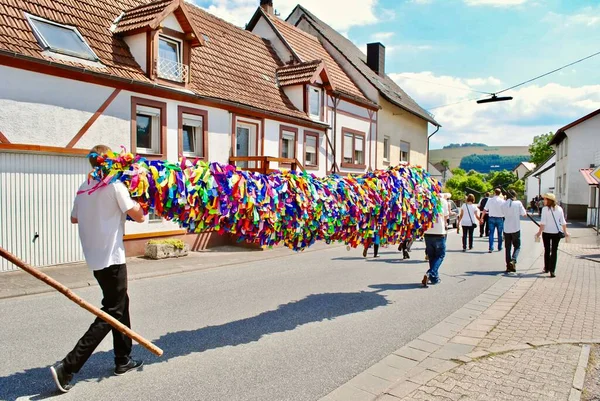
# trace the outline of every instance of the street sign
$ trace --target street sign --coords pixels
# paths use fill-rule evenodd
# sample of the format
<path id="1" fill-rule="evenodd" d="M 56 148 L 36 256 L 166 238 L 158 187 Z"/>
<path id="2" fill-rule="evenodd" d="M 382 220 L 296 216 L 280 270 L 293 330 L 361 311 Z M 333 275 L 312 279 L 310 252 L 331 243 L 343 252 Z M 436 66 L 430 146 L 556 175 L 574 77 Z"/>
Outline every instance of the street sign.
<path id="1" fill-rule="evenodd" d="M 592 172 L 591 174 L 600 184 L 600 167 L 596 167 Z"/>

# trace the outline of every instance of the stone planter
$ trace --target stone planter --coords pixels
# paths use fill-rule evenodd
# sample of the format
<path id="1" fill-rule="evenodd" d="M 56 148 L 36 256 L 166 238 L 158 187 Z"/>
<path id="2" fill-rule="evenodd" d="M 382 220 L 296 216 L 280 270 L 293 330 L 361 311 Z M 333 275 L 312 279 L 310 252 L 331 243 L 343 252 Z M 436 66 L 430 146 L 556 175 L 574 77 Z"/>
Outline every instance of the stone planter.
<path id="1" fill-rule="evenodd" d="M 188 255 L 189 251 L 189 247 L 186 243 L 183 249 L 179 249 L 170 244 L 151 244 L 147 243 L 145 247 L 145 257 L 156 260 L 160 259 L 173 258 L 183 257 Z"/>

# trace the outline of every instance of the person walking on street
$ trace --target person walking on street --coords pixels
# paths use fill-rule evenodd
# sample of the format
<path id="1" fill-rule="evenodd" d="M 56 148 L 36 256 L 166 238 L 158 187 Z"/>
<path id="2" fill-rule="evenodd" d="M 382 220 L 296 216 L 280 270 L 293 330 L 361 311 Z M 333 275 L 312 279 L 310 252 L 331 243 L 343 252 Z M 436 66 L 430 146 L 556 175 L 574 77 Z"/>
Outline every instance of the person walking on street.
<path id="1" fill-rule="evenodd" d="M 558 247 L 561 239 L 571 237 L 567 230 L 567 223 L 565 219 L 563 209 L 556 204 L 556 199 L 554 194 L 549 193 L 544 196 L 544 206 L 541 212 L 540 228 L 535 237 L 539 239 L 542 236 L 544 247 L 544 273 L 550 273 L 550 277 L 554 279 L 556 268 Z"/>
<path id="2" fill-rule="evenodd" d="M 146 220 L 141 206 L 131 198 L 125 185 L 120 182 L 106 185 L 91 191 L 100 183 L 90 178 L 81 185 L 75 199 L 71 216 L 71 222 L 78 225 L 80 238 L 87 265 L 91 269 L 103 293 L 102 310 L 110 315 L 126 326 L 130 328 L 129 301 L 127 290 L 127 273 L 125 251 L 123 241 L 124 226 L 127 216 L 140 223 Z M 71 382 L 74 374 L 78 373 L 88 359 L 107 334 L 112 331 L 115 357 L 115 375 L 121 375 L 140 367 L 144 363 L 131 358 L 132 340 L 98 317 L 72 350 L 63 360 L 50 367 L 52 376 L 59 390 L 66 394 L 72 387 Z M 96 158 L 111 151 L 103 145 L 93 147 L 88 156 L 90 163 L 95 169 L 99 164 Z"/>
<path id="3" fill-rule="evenodd" d="M 421 282 L 424 287 L 428 287 L 428 282 L 432 284 L 436 284 L 440 282 L 439 274 L 439 270 L 445 257 L 446 249 L 446 239 L 447 235 L 446 222 L 450 214 L 448 206 L 448 202 L 445 201 L 443 196 L 440 196 L 439 201 L 441 205 L 436 220 L 433 225 L 434 226 L 424 233 L 426 249 L 426 253 L 429 264 L 429 269 L 424 276 Z"/>
<path id="4" fill-rule="evenodd" d="M 462 231 L 462 240 L 463 252 L 466 252 L 467 248 L 467 236 L 468 238 L 468 250 L 473 250 L 473 241 L 474 231 L 477 226 L 476 222 L 480 219 L 478 207 L 474 205 L 475 199 L 474 195 L 470 194 L 467 197 L 466 202 L 461 207 L 458 224 Z"/>
<path id="5" fill-rule="evenodd" d="M 502 251 L 503 246 L 502 245 L 503 238 L 502 237 L 503 233 L 504 217 L 502 210 L 502 206 L 505 202 L 501 197 L 502 192 L 500 188 L 496 188 L 494 193 L 495 195 L 493 198 L 489 199 L 485 206 L 484 213 L 485 215 L 489 215 L 488 219 L 489 229 L 489 253 L 492 253 L 494 249 L 495 232 L 498 236 L 498 251 Z"/>
<path id="6" fill-rule="evenodd" d="M 517 196 L 516 192 L 513 190 L 508 190 L 508 200 L 502 205 L 503 213 L 505 217 L 504 226 L 505 255 L 506 265 L 506 272 L 516 272 L 516 266 L 521 247 L 521 232 L 520 228 L 521 216 L 527 216 L 527 212 L 522 203 L 518 200 L 516 200 Z"/>
<path id="7" fill-rule="evenodd" d="M 486 205 L 489 200 L 490 193 L 486 192 L 484 197 L 480 200 L 479 206 L 479 210 L 481 214 L 483 214 L 483 219 L 480 225 L 480 238 L 484 236 L 489 236 L 489 232 L 488 217 L 487 215 L 483 213 Z"/>
<path id="8" fill-rule="evenodd" d="M 403 252 L 403 259 L 405 260 L 410 259 L 410 251 L 414 240 L 415 239 L 411 238 L 405 240 L 399 245 L 398 250 Z"/>

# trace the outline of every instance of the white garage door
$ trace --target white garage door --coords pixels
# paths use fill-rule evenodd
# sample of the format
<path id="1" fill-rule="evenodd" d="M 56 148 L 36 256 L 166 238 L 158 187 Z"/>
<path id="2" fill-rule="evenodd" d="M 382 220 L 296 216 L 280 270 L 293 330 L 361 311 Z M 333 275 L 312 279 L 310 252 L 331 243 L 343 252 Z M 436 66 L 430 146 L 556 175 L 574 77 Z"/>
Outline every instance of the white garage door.
<path id="1" fill-rule="evenodd" d="M 90 170 L 89 162 L 83 157 L 58 156 L 50 155 L 0 152 L 0 246 L 34 266 L 43 266 L 76 262 L 84 260 L 78 237 L 77 227 L 69 222 L 72 203 L 78 188 Z M 0 272 L 15 270 L 18 268 L 0 258 Z"/>

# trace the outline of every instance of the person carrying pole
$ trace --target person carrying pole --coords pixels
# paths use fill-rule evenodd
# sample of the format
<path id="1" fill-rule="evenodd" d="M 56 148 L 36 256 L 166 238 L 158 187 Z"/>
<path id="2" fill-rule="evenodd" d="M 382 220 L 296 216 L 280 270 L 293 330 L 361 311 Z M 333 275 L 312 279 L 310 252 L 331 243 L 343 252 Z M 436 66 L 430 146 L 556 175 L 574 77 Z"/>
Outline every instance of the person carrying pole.
<path id="1" fill-rule="evenodd" d="M 71 222 L 78 225 L 80 239 L 87 265 L 92 271 L 103 293 L 102 310 L 130 329 L 129 300 L 127 289 L 127 273 L 125 251 L 123 241 L 124 227 L 127 216 L 139 223 L 144 222 L 145 217 L 141 206 L 131 198 L 125 185 L 119 182 L 95 188 L 99 183 L 90 176 L 80 187 L 74 203 L 71 215 Z M 112 329 L 115 359 L 115 375 L 121 375 L 142 366 L 143 362 L 131 358 L 132 340 L 102 319 L 97 318 L 69 354 L 62 360 L 50 368 L 54 380 L 60 392 L 67 393 L 72 387 L 71 382 L 74 374 L 78 373 L 96 348 Z M 112 151 L 107 146 L 98 145 L 91 149 L 88 158 L 91 166 L 95 168 L 99 166 L 98 157 Z"/>

